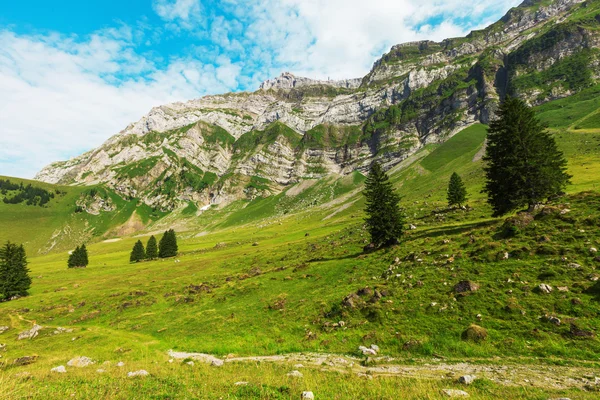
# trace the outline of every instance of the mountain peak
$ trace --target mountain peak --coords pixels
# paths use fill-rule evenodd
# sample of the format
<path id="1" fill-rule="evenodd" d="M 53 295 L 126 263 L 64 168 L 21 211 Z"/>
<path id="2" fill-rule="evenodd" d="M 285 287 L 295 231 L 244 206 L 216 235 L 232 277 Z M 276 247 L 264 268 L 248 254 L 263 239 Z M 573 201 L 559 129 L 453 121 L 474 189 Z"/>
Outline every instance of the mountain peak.
<path id="1" fill-rule="evenodd" d="M 319 80 L 303 77 L 299 77 L 289 72 L 283 72 L 281 75 L 275 78 L 264 81 L 260 86 L 260 90 L 268 90 L 272 89 L 277 90 L 288 90 L 304 86 L 324 85 L 350 89 L 358 88 L 360 85 L 362 80 L 361 78 L 338 80 Z"/>

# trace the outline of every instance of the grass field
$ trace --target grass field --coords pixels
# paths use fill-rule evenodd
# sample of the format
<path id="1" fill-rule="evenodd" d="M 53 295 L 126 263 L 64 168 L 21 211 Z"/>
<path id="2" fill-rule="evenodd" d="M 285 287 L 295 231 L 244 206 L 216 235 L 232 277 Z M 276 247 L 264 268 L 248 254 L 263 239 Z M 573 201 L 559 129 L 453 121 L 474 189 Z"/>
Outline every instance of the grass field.
<path id="1" fill-rule="evenodd" d="M 44 237 L 63 227 L 65 219 L 79 236 L 89 226 L 105 233 L 129 220 L 136 203 L 123 203 L 120 211 L 96 217 L 68 211 L 85 188 L 71 187 L 47 209 L 0 204 L 0 221 L 2 241 L 9 237 L 26 242 L 33 281 L 30 297 L 0 304 L 0 325 L 11 328 L 0 336 L 0 398 L 243 398 L 296 399 L 303 390 L 313 390 L 318 399 L 444 398 L 442 388 L 466 389 L 473 398 L 542 399 L 563 397 L 597 399 L 594 372 L 600 367 L 598 258 L 590 249 L 600 247 L 600 133 L 594 129 L 575 129 L 572 118 L 559 115 L 563 108 L 580 111 L 596 100 L 589 96 L 539 108 L 540 115 L 551 124 L 556 140 L 568 159 L 573 182 L 566 195 L 534 215 L 519 215 L 514 220 L 494 219 L 481 191 L 483 180 L 480 158 L 486 127 L 474 124 L 441 145 L 429 145 L 390 175 L 401 196 L 408 222 L 417 228 L 406 232 L 399 246 L 369 254 L 361 252 L 368 236 L 363 226 L 363 199 L 359 189 L 364 177 L 359 174 L 317 182 L 298 192 L 233 204 L 223 210 L 211 210 L 197 218 L 189 213 L 179 234 L 180 254 L 177 258 L 130 265 L 129 252 L 138 237 L 125 236 L 113 242 L 91 233 L 89 268 L 73 270 L 66 269 L 67 245 L 39 256 L 34 249 L 45 246 Z M 294 357 L 275 363 L 253 360 L 226 362 L 223 367 L 169 360 L 168 350 L 214 354 L 220 358 L 312 353 L 344 356 L 352 365 L 338 360 L 295 366 Z M 446 209 L 445 190 L 450 175 L 456 171 L 464 178 L 470 197 L 468 210 Z M 453 371 L 464 371 L 463 362 L 482 366 L 474 385 L 460 386 Z M 88 356 L 98 363 L 82 369 L 68 367 L 64 376 L 49 371 L 76 356 Z M 461 334 L 473 323 L 487 330 L 487 339 L 480 342 L 464 340 Z M 182 215 L 171 214 L 147 228 L 159 231 L 181 222 Z M 16 335 L 36 323 L 45 327 L 35 339 L 18 341 Z M 380 356 L 368 361 L 358 350 L 359 346 L 379 345 Z M 480 286 L 475 292 L 457 293 L 453 287 L 465 279 Z M 431 366 L 431 370 L 412 372 L 394 370 L 394 365 Z M 496 370 L 513 363 L 519 374 L 498 378 Z M 129 379 L 125 373 L 142 368 L 151 373 L 147 378 Z M 32 365 L 14 366 L 18 357 L 38 355 Z M 598 109 L 589 105 L 576 121 L 593 114 Z M 553 287 L 552 293 L 543 294 L 537 288 L 542 282 Z M 285 374 L 299 368 L 305 377 L 298 380 Z M 57 327 L 72 329 L 69 333 L 53 334 Z M 39 227 L 34 240 L 26 240 L 34 227 Z M 556 384 L 548 384 L 547 377 L 557 377 Z M 578 336 L 575 332 L 589 332 L 593 336 Z"/>

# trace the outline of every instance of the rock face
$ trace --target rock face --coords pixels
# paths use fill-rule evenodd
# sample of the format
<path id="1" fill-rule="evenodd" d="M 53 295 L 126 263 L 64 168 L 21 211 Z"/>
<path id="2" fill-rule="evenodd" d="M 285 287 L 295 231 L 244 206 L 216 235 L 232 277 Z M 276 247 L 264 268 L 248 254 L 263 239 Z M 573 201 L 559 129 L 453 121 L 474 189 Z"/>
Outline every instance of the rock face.
<path id="1" fill-rule="evenodd" d="M 471 32 L 468 36 L 439 42 L 423 41 L 396 45 L 377 62 L 364 78 L 337 81 L 308 79 L 287 73 L 263 83 L 257 92 L 217 95 L 155 107 L 145 116 L 108 140 L 100 147 L 70 160 L 51 164 L 37 174 L 36 179 L 51 183 L 92 185 L 103 183 L 124 198 L 135 198 L 152 207 L 167 211 L 193 201 L 201 211 L 212 204 L 225 205 L 235 200 L 275 194 L 302 180 L 367 170 L 372 160 L 378 160 L 387 168 L 397 164 L 427 144 L 441 142 L 473 123 L 487 123 L 494 115 L 499 99 L 508 94 L 522 97 L 533 105 L 573 94 L 600 78 L 598 52 L 592 51 L 600 47 L 600 19 L 580 20 L 570 16 L 585 6 L 582 0 L 556 0 L 550 3 L 529 0 L 512 9 L 498 22 L 485 29 Z M 101 199 L 87 199 L 79 206 L 87 212 L 98 213 L 114 207 Z M 577 71 L 591 72 L 575 79 L 555 73 L 566 65 L 578 65 Z"/>
<path id="2" fill-rule="evenodd" d="M 24 331 L 19 334 L 17 340 L 32 339 L 38 336 L 40 330 L 44 329 L 43 328 L 42 326 L 36 324 L 29 330 Z"/>

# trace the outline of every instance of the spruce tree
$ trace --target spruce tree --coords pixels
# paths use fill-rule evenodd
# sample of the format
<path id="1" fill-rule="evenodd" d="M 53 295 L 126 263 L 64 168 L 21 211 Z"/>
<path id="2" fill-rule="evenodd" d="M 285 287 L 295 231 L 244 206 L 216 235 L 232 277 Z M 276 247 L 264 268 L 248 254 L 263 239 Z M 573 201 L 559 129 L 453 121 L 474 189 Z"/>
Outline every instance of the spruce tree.
<path id="1" fill-rule="evenodd" d="M 87 267 L 87 266 L 89 263 L 87 248 L 86 247 L 83 243 L 80 249 L 80 267 Z"/>
<path id="2" fill-rule="evenodd" d="M 146 253 L 144 249 L 144 247 L 140 239 L 135 244 L 132 250 L 130 257 L 130 262 L 139 262 L 145 259 L 146 257 Z"/>
<path id="3" fill-rule="evenodd" d="M 68 261 L 68 268 L 74 268 L 78 266 L 77 264 L 79 255 L 80 253 L 80 248 L 78 245 L 75 250 L 73 250 L 69 256 Z"/>
<path id="4" fill-rule="evenodd" d="M 164 233 L 159 243 L 159 250 L 158 254 L 160 258 L 172 257 L 177 256 L 178 248 L 175 231 L 172 228 Z"/>
<path id="5" fill-rule="evenodd" d="M 157 258 L 158 256 L 158 251 L 157 244 L 156 240 L 154 236 L 151 236 L 148 241 L 147 243 L 146 250 L 146 257 L 148 260 L 152 260 Z"/>
<path id="6" fill-rule="evenodd" d="M 497 119 L 490 123 L 486 153 L 483 159 L 485 163 L 486 182 L 483 190 L 488 196 L 488 201 L 492 207 L 494 216 L 500 216 L 521 207 L 527 206 L 531 209 L 546 199 L 561 193 L 569 182 L 570 176 L 566 172 L 566 161 L 562 153 L 558 149 L 554 139 L 544 128 L 531 109 L 522 100 L 515 98 L 507 98 L 500 106 Z"/>
<path id="7" fill-rule="evenodd" d="M 460 176 L 455 172 L 451 176 L 448 187 L 447 191 L 447 195 L 448 205 L 451 207 L 455 205 L 461 206 L 466 200 L 467 191 L 465 186 Z"/>
<path id="8" fill-rule="evenodd" d="M 26 296 L 31 285 L 31 280 L 27 266 L 28 263 L 23 245 L 18 246 L 15 244 L 8 242 L 0 249 L 0 300 L 8 300 L 16 296 Z"/>
<path id="9" fill-rule="evenodd" d="M 404 219 L 399 206 L 400 197 L 395 192 L 389 178 L 378 163 L 374 162 L 371 167 L 369 175 L 365 183 L 366 211 L 367 215 L 366 222 L 367 228 L 371 237 L 371 243 L 377 246 L 387 246 L 398 243 L 398 238 L 402 235 Z"/>

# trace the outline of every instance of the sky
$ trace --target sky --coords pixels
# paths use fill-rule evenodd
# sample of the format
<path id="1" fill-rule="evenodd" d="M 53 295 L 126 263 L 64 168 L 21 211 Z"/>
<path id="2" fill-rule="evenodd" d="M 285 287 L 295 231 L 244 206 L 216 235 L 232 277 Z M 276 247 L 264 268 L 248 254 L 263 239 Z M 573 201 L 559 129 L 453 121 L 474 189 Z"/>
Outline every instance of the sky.
<path id="1" fill-rule="evenodd" d="M 0 175 L 31 178 L 44 166 L 54 161 L 65 160 L 95 148 L 158 105 L 197 98 L 209 94 L 256 90 L 261 82 L 287 71 L 297 75 L 320 79 L 337 79 L 363 77 L 374 62 L 394 44 L 423 39 L 437 40 L 466 35 L 470 30 L 483 28 L 496 20 L 521 0 L 171 0 L 59 0 L 22 0 L 0 3 Z"/>

